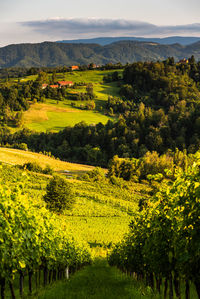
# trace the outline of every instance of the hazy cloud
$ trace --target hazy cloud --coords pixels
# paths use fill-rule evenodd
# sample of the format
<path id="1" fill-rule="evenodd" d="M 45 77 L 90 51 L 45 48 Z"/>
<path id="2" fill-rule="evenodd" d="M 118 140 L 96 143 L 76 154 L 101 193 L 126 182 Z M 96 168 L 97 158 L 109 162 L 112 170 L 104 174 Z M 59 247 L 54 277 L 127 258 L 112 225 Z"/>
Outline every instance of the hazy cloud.
<path id="1" fill-rule="evenodd" d="M 74 38 L 96 36 L 106 36 L 110 35 L 115 36 L 123 35 L 132 36 L 155 36 L 178 35 L 187 35 L 187 34 L 199 36 L 200 34 L 200 23 L 184 25 L 172 26 L 159 26 L 145 22 L 136 21 L 132 21 L 120 19 L 115 20 L 109 19 L 97 19 L 93 18 L 87 19 L 68 19 L 56 18 L 54 19 L 45 20 L 37 21 L 32 21 L 20 23 L 23 27 L 28 27 L 35 32 L 42 34 L 51 38 L 70 38 L 70 37 Z"/>
<path id="2" fill-rule="evenodd" d="M 16 23 L 2 22 L 0 24 L 0 47 L 12 43 L 20 43 L 50 41 L 54 41 L 64 39 L 71 39 L 88 38 L 108 36 L 133 36 L 156 37 L 173 36 L 177 35 L 182 36 L 200 36 L 200 23 L 174 26 L 158 26 L 150 23 L 138 21 L 132 21 L 120 19 L 98 19 L 94 18 L 86 19 L 74 19 L 54 18 L 56 19 L 51 19 L 36 21 L 20 22 Z"/>

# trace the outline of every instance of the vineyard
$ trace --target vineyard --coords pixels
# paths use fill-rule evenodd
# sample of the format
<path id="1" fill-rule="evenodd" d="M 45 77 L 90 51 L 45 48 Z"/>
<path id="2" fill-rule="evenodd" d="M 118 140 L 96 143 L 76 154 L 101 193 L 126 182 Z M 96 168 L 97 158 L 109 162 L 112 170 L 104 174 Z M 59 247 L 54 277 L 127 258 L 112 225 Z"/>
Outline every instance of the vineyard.
<path id="1" fill-rule="evenodd" d="M 130 230 L 125 239 L 114 248 L 109 258 L 110 265 L 114 265 L 136 277 L 145 280 L 147 284 L 160 293 L 161 298 L 196 298 L 200 298 L 200 284 L 199 259 L 200 241 L 199 236 L 200 214 L 200 203 L 199 199 L 200 191 L 200 178 L 199 165 L 195 164 L 185 172 L 179 171 L 174 182 L 163 182 L 158 193 L 154 197 L 143 212 L 134 217 L 130 225 Z"/>
<path id="2" fill-rule="evenodd" d="M 1 196 L 1 249 L 1 298 L 6 298 L 9 291 L 12 298 L 18 298 L 18 294 L 21 295 L 33 292 L 50 282 L 56 281 L 76 271 L 96 257 L 105 257 L 115 244 L 119 242 L 128 231 L 128 225 L 132 218 L 133 213 L 138 209 L 138 203 L 141 197 L 147 197 L 150 190 L 148 185 L 124 183 L 121 179 L 116 185 L 112 184 L 104 176 L 98 181 L 95 176 L 91 177 L 84 173 L 81 166 L 76 168 L 76 175 L 66 180 L 71 186 L 76 200 L 72 210 L 66 210 L 60 215 L 50 212 L 46 207 L 43 196 L 51 175 L 47 175 L 29 171 L 22 167 L 24 161 L 20 160 L 18 151 L 6 149 L 1 149 L 6 157 L 12 159 L 14 154 L 20 163 L 15 165 L 9 165 L 4 163 L 0 164 Z M 44 156 L 44 161 L 52 162 L 52 166 L 60 161 Z M 32 156 L 37 155 L 32 152 Z M 23 156 L 26 157 L 26 151 Z M 56 170 L 60 172 L 61 168 Z"/>
<path id="3" fill-rule="evenodd" d="M 1 82 L 0 100 L 2 107 L 1 119 L 0 178 L 0 275 L 1 298 L 59 298 L 73 298 L 75 285 L 83 286 L 76 298 L 121 298 L 200 299 L 200 240 L 199 236 L 200 216 L 200 172 L 199 131 L 200 125 L 199 106 L 200 94 L 197 79 L 200 68 L 191 57 L 187 66 L 187 70 L 170 59 L 162 63 L 143 64 L 137 63 L 123 69 L 102 70 L 83 70 L 75 72 L 50 72 L 36 71 L 36 75 Z M 62 182 L 64 197 L 60 196 L 61 188 L 48 200 L 47 191 L 50 183 L 56 178 Z M 72 86 L 64 88 L 55 85 L 58 80 L 73 80 Z M 63 210 L 56 209 L 58 197 Z M 85 290 L 83 282 L 88 286 Z M 93 293 L 94 285 L 97 293 Z"/>
<path id="4" fill-rule="evenodd" d="M 91 262 L 90 254 L 83 246 L 76 243 L 73 239 L 64 223 L 57 217 L 51 213 L 43 206 L 24 194 L 23 182 L 16 183 L 17 178 L 15 178 L 15 183 L 12 189 L 2 185 L 0 190 L 1 204 L 0 203 L 1 227 L 0 234 L 1 238 L 0 243 L 1 263 L 0 267 L 1 279 L 1 297 L 5 299 L 5 288 L 8 283 L 11 292 L 12 298 L 16 298 L 13 282 L 17 276 L 21 280 L 19 289 L 21 297 L 23 294 L 23 284 L 24 276 L 28 274 L 29 284 L 29 292 L 32 293 L 32 277 L 34 273 L 36 281 L 43 271 L 44 285 L 53 280 L 59 279 L 68 274 L 68 271 L 75 271 L 82 266 Z M 22 178 L 26 174 L 22 172 Z"/>
<path id="5" fill-rule="evenodd" d="M 134 291 L 144 285 L 143 292 L 147 298 L 199 298 L 199 227 L 200 223 L 199 204 L 200 185 L 199 162 L 199 153 L 190 157 L 189 164 L 193 160 L 193 164 L 183 171 L 180 167 L 173 173 L 174 180 L 169 179 L 170 173 L 159 184 L 160 175 L 150 175 L 148 181 L 138 182 L 126 181 L 121 178 L 104 176 L 107 171 L 92 167 L 87 169 L 87 166 L 63 162 L 41 154 L 1 148 L 0 155 L 1 162 L 0 169 L 1 187 L 0 191 L 1 201 L 0 211 L 1 215 L 0 239 L 1 265 L 1 298 L 8 298 L 16 298 L 30 294 L 34 294 L 44 286 L 67 278 L 85 265 L 100 257 L 105 259 L 108 255 L 108 261 L 111 266 L 115 266 L 126 274 L 124 279 L 136 284 Z M 35 163 L 38 154 L 42 158 L 38 161 L 43 168 L 48 161 L 54 172 L 66 178 L 76 201 L 71 209 L 65 209 L 62 214 L 54 213 L 48 210 L 43 199 L 47 185 L 53 175 L 29 171 L 23 163 L 29 160 Z M 95 262 L 99 276 L 102 270 Z M 15 165 L 9 165 L 7 161 L 13 160 Z M 71 172 L 63 172 L 67 165 Z M 145 285 L 150 287 L 150 294 L 146 289 Z M 103 269 L 107 272 L 105 263 Z M 61 283 L 64 292 L 65 286 Z"/>

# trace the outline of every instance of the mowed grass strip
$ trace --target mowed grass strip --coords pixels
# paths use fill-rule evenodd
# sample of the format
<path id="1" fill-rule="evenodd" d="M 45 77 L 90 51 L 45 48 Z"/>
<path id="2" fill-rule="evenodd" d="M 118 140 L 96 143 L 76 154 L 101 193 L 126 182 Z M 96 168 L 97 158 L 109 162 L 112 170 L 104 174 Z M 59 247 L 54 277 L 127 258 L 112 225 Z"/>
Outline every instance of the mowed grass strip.
<path id="1" fill-rule="evenodd" d="M 150 288 L 146 287 L 141 283 L 136 281 L 122 273 L 118 270 L 109 266 L 105 260 L 95 260 L 97 261 L 93 264 L 84 268 L 71 277 L 68 281 L 62 282 L 55 284 L 48 288 L 43 290 L 40 294 L 34 297 L 36 299 L 67 299 L 119 299 L 130 299 L 132 298 L 137 299 L 141 299 L 160 298 L 152 292 Z"/>
<path id="2" fill-rule="evenodd" d="M 49 157 L 45 155 L 28 151 L 19 150 L 15 149 L 4 148 L 0 148 L 0 161 L 6 163 L 8 163 L 14 165 L 23 165 L 24 163 L 31 162 L 36 162 L 43 168 L 48 165 L 52 167 L 54 171 L 60 172 L 64 172 L 66 170 L 74 174 L 84 173 L 85 172 L 90 171 L 95 168 L 94 167 L 80 164 L 72 163 L 61 161 L 52 157 Z"/>

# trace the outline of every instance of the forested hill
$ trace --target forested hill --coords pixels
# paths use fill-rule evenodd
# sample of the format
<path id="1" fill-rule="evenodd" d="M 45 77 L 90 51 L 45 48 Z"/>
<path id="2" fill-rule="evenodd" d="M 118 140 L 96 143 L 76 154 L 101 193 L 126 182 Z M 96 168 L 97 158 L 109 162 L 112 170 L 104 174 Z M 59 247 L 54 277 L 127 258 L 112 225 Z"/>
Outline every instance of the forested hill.
<path id="1" fill-rule="evenodd" d="M 168 57 L 174 57 L 176 61 L 180 59 L 194 55 L 198 61 L 200 58 L 200 42 L 195 43 L 187 46 L 183 46 L 179 44 L 167 45 L 162 45 L 157 43 L 130 41 L 122 41 L 103 46 L 96 44 L 71 44 L 48 42 L 33 44 L 23 44 L 11 45 L 0 48 L 0 68 L 9 67 L 33 67 L 66 65 L 79 64 L 88 64 L 92 62 L 98 64 L 115 63 L 120 62 L 124 64 L 136 61 L 151 61 L 164 60 Z"/>
<path id="2" fill-rule="evenodd" d="M 200 37 L 193 37 L 171 36 L 169 37 L 161 38 L 157 38 L 131 37 L 101 37 L 86 39 L 67 40 L 57 41 L 59 43 L 73 43 L 96 44 L 102 45 L 102 46 L 110 44 L 115 42 L 122 41 L 131 41 L 150 42 L 154 42 L 156 43 L 168 45 L 178 43 L 182 45 L 187 45 L 200 41 Z"/>

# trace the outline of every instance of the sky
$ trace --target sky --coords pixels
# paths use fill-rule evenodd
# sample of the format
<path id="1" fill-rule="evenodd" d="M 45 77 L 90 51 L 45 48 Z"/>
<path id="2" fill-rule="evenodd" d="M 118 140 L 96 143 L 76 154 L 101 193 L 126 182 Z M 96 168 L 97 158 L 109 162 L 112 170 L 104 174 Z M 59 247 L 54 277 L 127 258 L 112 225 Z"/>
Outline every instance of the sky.
<path id="1" fill-rule="evenodd" d="M 28 0 L 0 0 L 0 47 L 10 44 L 17 43 L 51 41 L 108 36 L 139 36 L 150 37 L 183 36 L 200 36 L 200 0 L 103 0 L 99 1 L 91 0 L 36 0 L 32 1 Z"/>

